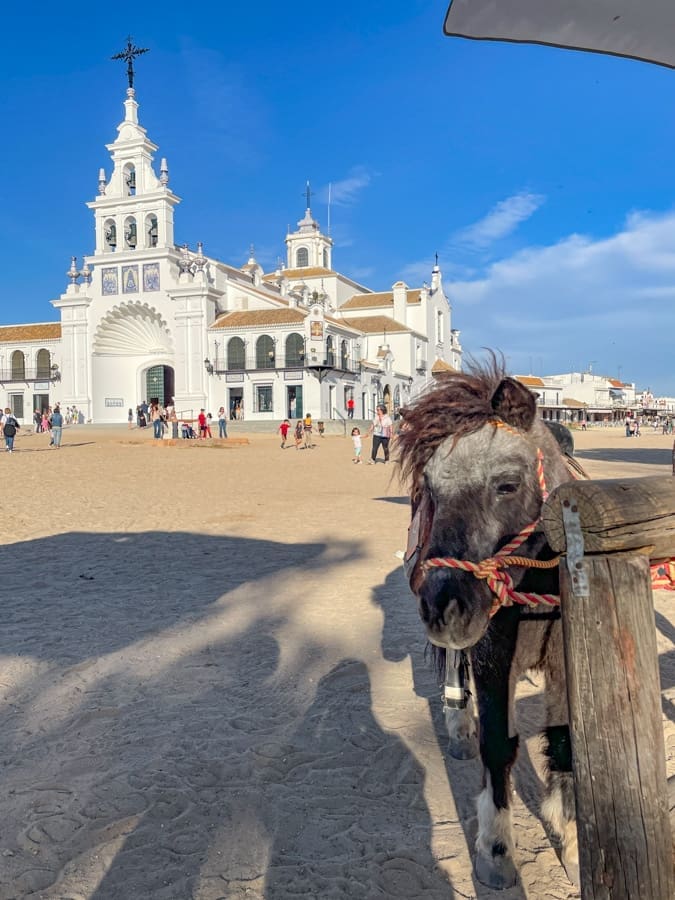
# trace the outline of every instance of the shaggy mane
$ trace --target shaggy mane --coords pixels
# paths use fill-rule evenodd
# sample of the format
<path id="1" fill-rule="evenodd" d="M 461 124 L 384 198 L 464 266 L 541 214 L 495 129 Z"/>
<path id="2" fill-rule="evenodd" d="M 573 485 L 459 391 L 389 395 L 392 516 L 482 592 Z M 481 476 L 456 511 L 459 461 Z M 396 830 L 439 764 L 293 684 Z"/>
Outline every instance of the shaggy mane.
<path id="1" fill-rule="evenodd" d="M 493 355 L 487 364 L 471 363 L 466 372 L 444 374 L 438 383 L 403 411 L 403 424 L 397 436 L 398 461 L 403 479 L 410 484 L 414 500 L 424 468 L 440 444 L 451 435 L 459 437 L 477 430 L 496 415 L 492 407 L 492 398 L 499 384 L 506 375 L 503 362 Z"/>

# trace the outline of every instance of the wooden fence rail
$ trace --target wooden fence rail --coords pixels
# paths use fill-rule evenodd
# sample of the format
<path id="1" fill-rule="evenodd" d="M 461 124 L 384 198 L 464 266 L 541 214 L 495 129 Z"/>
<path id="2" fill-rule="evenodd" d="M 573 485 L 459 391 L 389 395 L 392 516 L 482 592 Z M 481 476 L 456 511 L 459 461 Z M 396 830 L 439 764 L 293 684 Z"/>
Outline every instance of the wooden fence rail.
<path id="1" fill-rule="evenodd" d="M 675 557 L 675 482 L 671 476 L 636 479 L 570 482 L 556 488 L 544 508 L 542 519 L 548 542 L 555 551 L 566 554 L 560 566 L 561 608 L 574 769 L 582 896 L 586 900 L 671 900 L 675 895 L 672 834 L 670 830 L 655 625 L 650 574 L 650 559 Z"/>

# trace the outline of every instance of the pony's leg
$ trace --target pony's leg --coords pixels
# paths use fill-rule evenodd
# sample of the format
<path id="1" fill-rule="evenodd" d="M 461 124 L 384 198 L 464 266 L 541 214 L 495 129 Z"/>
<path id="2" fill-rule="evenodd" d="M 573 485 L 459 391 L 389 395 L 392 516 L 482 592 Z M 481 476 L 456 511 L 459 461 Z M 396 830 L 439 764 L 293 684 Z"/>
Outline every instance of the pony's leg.
<path id="1" fill-rule="evenodd" d="M 474 706 L 472 697 L 468 697 L 466 706 L 462 709 L 444 708 L 445 723 L 448 736 L 448 751 L 453 758 L 463 760 L 475 758 L 478 754 L 479 750 Z"/>
<path id="2" fill-rule="evenodd" d="M 470 668 L 468 657 L 464 652 L 446 650 L 442 653 L 444 681 L 444 718 L 449 740 L 447 749 L 453 758 L 462 760 L 475 758 L 479 751 L 474 705 L 470 688 Z M 455 705 L 464 702 L 464 707 Z"/>
<path id="3" fill-rule="evenodd" d="M 550 652 L 555 659 L 548 658 L 545 669 L 547 684 L 546 690 L 547 726 L 544 732 L 548 774 L 546 794 L 541 808 L 542 814 L 561 839 L 561 861 L 570 881 L 576 885 L 580 885 L 577 835 L 571 748 L 568 720 L 568 709 L 564 678 L 564 671 L 561 646 L 553 646 Z"/>
<path id="4" fill-rule="evenodd" d="M 474 663 L 474 674 L 480 722 L 480 753 L 484 768 L 484 788 L 477 800 L 478 828 L 476 843 L 475 872 L 479 881 L 494 889 L 503 889 L 513 886 L 518 878 L 513 858 L 514 844 L 509 803 L 511 791 L 510 772 L 517 754 L 518 736 L 509 737 L 509 713 L 511 698 L 511 680 L 509 676 L 512 656 L 504 648 L 491 646 L 480 655 L 486 658 L 485 667 Z"/>

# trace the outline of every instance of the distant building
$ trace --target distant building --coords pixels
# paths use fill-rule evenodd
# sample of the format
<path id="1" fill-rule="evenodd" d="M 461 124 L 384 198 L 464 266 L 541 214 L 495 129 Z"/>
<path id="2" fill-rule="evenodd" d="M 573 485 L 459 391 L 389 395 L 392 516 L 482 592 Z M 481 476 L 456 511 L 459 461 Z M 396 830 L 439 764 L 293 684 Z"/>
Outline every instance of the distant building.
<path id="1" fill-rule="evenodd" d="M 536 396 L 537 406 L 543 418 L 568 423 L 583 422 L 603 422 L 608 423 L 622 421 L 629 414 L 634 414 L 642 406 L 637 402 L 634 384 L 588 372 L 582 373 L 574 372 L 565 374 L 542 376 L 516 376 L 517 380 L 531 389 Z"/>
<path id="2" fill-rule="evenodd" d="M 286 266 L 265 275 L 252 249 L 247 263 L 239 268 L 207 256 L 200 241 L 194 250 L 174 243 L 174 212 L 181 199 L 171 190 L 167 160 L 162 158 L 157 173 L 152 165 L 157 148 L 139 122 L 135 90 L 129 87 L 124 104 L 125 116 L 111 145 L 112 174 L 99 170 L 97 198 L 87 204 L 94 214 L 94 251 L 79 263 L 72 257 L 67 290 L 52 302 L 61 321 L 0 327 L 0 404 L 10 406 L 19 420 L 29 420 L 33 411 L 55 405 L 76 406 L 86 420 L 102 423 L 126 422 L 127 410 L 146 400 L 172 401 L 185 417 L 207 410 L 240 408 L 247 419 L 270 420 L 298 417 L 308 411 L 316 418 L 345 417 L 348 398 L 354 397 L 356 417 L 370 417 L 378 401 L 392 409 L 405 404 L 439 367 L 461 368 L 462 351 L 437 263 L 430 273 L 430 284 L 414 289 L 399 281 L 387 292 L 375 292 L 333 269 L 333 241 L 320 228 L 308 205 L 296 231 L 286 234 Z"/>

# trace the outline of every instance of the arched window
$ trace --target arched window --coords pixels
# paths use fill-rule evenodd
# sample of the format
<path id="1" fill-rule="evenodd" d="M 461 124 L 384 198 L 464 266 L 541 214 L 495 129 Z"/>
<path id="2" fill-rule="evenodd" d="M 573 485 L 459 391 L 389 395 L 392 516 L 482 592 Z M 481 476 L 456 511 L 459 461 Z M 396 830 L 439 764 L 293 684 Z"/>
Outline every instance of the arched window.
<path id="1" fill-rule="evenodd" d="M 327 365 L 334 365 L 335 363 L 334 341 L 332 336 L 328 335 L 326 339 L 326 361 Z"/>
<path id="2" fill-rule="evenodd" d="M 232 337 L 228 343 L 227 348 L 227 359 L 226 364 L 228 370 L 245 370 L 245 345 L 243 340 L 238 337 Z"/>
<path id="3" fill-rule="evenodd" d="M 304 340 L 301 334 L 293 333 L 286 338 L 285 351 L 285 363 L 287 367 L 300 366 L 304 365 L 305 352 L 304 347 Z"/>
<path id="4" fill-rule="evenodd" d="M 349 370 L 349 360 L 348 345 L 346 340 L 342 340 L 340 347 L 340 365 L 343 370 Z"/>
<path id="5" fill-rule="evenodd" d="M 124 233 L 125 243 L 125 247 L 128 249 L 136 249 L 138 238 L 136 220 L 132 217 L 128 217 L 125 221 Z"/>
<path id="6" fill-rule="evenodd" d="M 323 267 L 326 268 L 330 268 L 329 263 L 329 255 L 328 248 L 323 248 Z"/>
<path id="7" fill-rule="evenodd" d="M 394 410 L 397 411 L 401 408 L 401 394 L 400 387 L 397 383 L 394 390 Z"/>
<path id="8" fill-rule="evenodd" d="M 24 380 L 26 376 L 25 363 L 25 357 L 23 351 L 17 350 L 13 352 L 11 359 L 11 374 L 12 380 Z"/>
<path id="9" fill-rule="evenodd" d="M 273 339 L 268 335 L 261 335 L 256 342 L 256 368 L 275 368 L 275 345 Z"/>
<path id="10" fill-rule="evenodd" d="M 158 242 L 158 221 L 156 215 L 148 215 L 146 218 L 146 224 L 147 246 L 153 248 L 157 246 Z"/>
<path id="11" fill-rule="evenodd" d="M 51 357 L 50 352 L 46 349 L 40 349 L 37 354 L 36 361 L 36 377 L 40 380 L 44 381 L 50 379 L 51 375 L 50 366 L 51 368 Z"/>
<path id="12" fill-rule="evenodd" d="M 106 249 L 112 252 L 116 249 L 117 243 L 117 234 L 115 221 L 112 219 L 108 219 L 104 224 L 104 237 Z"/>
<path id="13" fill-rule="evenodd" d="M 309 267 L 309 255 L 307 247 L 302 247 L 297 250 L 296 257 L 296 268 Z"/>

